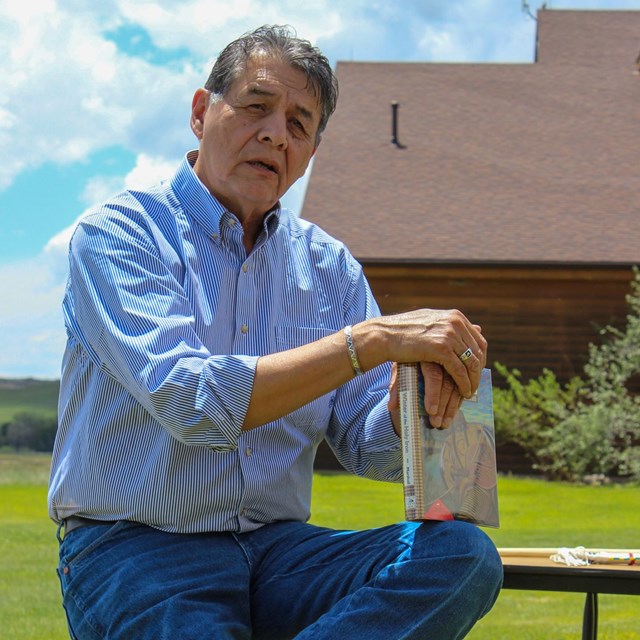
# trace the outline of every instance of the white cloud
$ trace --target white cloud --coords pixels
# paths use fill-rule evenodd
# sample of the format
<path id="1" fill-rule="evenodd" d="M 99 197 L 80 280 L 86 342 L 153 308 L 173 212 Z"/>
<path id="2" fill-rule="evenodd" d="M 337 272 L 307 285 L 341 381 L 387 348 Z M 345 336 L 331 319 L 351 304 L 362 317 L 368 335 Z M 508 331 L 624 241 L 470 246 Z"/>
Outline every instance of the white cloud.
<path id="1" fill-rule="evenodd" d="M 423 54 L 425 59 L 450 61 L 459 59 L 460 49 L 454 41 L 451 33 L 426 26 L 423 33 L 422 37 L 418 43 L 418 48 Z"/>
<path id="2" fill-rule="evenodd" d="M 149 186 L 173 175 L 180 159 L 168 160 L 162 157 L 153 157 L 145 153 L 140 153 L 137 158 L 135 167 L 125 176 L 94 176 L 88 180 L 82 193 L 81 199 L 88 206 L 101 202 L 123 189 L 141 189 Z"/>
<path id="3" fill-rule="evenodd" d="M 48 256 L 44 254 L 35 259 L 9 265 L 0 265 L 0 280 L 3 284 L 3 294 L 0 298 L 0 376 L 29 376 L 55 378 L 60 376 L 60 366 L 65 340 L 61 308 L 61 302 L 65 285 L 64 278 L 55 277 Z"/>
<path id="4" fill-rule="evenodd" d="M 169 178 L 174 174 L 177 167 L 177 161 L 170 160 L 160 157 L 152 157 L 143 153 L 138 156 L 136 165 L 125 177 L 124 184 L 127 189 L 141 189 L 149 186 L 163 179 Z"/>
<path id="5" fill-rule="evenodd" d="M 207 59 L 213 59 L 226 44 L 241 34 L 254 28 L 260 24 L 275 24 L 290 23 L 295 27 L 299 35 L 313 42 L 323 37 L 332 35 L 346 26 L 342 16 L 350 13 L 350 6 L 358 3 L 345 3 L 338 8 L 328 0 L 313 0 L 302 3 L 297 0 L 229 0 L 188 0 L 178 4 L 171 0 L 155 1 L 151 7 L 136 0 L 120 0 L 119 7 L 125 18 L 144 27 L 158 46 L 165 48 L 177 48 L 186 46 Z"/>
<path id="6" fill-rule="evenodd" d="M 103 201 L 112 195 L 122 190 L 124 185 L 122 176 L 92 176 L 86 183 L 81 195 L 81 200 L 88 206 L 98 203 Z"/>
<path id="7" fill-rule="evenodd" d="M 82 11 L 74 11 L 74 2 L 55 2 L 37 3 L 37 11 L 29 11 L 36 4 L 5 1 L 0 6 L 0 74 L 3 78 L 3 91 L 0 97 L 0 157 L 16 159 L 0 165 L 0 188 L 7 187 L 21 170 L 36 167 L 47 162 L 62 163 L 85 161 L 91 153 L 104 148 L 119 145 L 134 151 L 168 155 L 179 147 L 185 148 L 192 137 L 187 129 L 191 93 L 201 82 L 202 74 L 192 66 L 184 65 L 179 69 L 155 66 L 141 58 L 124 55 L 104 34 L 105 29 L 122 21 L 122 16 L 106 20 L 94 7 L 102 3 L 85 3 Z"/>

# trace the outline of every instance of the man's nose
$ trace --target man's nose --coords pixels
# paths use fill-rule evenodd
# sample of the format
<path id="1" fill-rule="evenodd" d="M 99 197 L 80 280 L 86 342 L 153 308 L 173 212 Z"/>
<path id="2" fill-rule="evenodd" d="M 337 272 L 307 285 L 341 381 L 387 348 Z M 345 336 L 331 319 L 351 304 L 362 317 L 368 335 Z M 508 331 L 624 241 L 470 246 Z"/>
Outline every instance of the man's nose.
<path id="1" fill-rule="evenodd" d="M 261 128 L 259 134 L 260 141 L 268 143 L 276 147 L 285 150 L 288 144 L 286 116 L 277 112 L 273 112 L 263 119 Z"/>

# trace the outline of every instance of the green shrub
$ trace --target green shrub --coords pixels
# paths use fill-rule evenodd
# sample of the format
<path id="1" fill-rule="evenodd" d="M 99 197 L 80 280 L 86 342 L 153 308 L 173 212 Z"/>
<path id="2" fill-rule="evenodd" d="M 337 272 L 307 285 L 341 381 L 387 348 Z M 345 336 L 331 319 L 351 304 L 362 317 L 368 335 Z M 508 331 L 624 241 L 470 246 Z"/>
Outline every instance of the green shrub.
<path id="1" fill-rule="evenodd" d="M 532 461 L 533 467 L 540 470 L 550 477 L 556 477 L 552 470 L 554 465 L 547 458 L 554 455 L 550 450 L 554 438 L 553 431 L 556 425 L 570 416 L 578 404 L 583 386 L 582 378 L 574 377 L 565 385 L 560 384 L 552 371 L 544 369 L 541 376 L 523 382 L 520 372 L 516 369 L 511 370 L 499 363 L 494 363 L 495 368 L 506 380 L 507 388 L 494 388 L 494 405 L 496 440 L 498 445 L 510 442 L 518 444 Z"/>
<path id="2" fill-rule="evenodd" d="M 591 344 L 583 377 L 574 377 L 565 385 L 560 384 L 550 370 L 544 370 L 541 376 L 524 383 L 518 370 L 510 371 L 498 362 L 494 366 L 507 382 L 507 389 L 496 389 L 494 406 L 496 425 L 496 439 L 498 443 L 515 442 L 524 448 L 536 468 L 552 479 L 577 480 L 589 474 L 616 474 L 640 481 L 640 395 L 637 390 L 640 373 L 640 271 L 635 267 L 631 291 L 627 298 L 629 309 L 626 326 L 621 330 L 609 325 L 600 331 L 601 345 Z"/>
<path id="3" fill-rule="evenodd" d="M 30 450 L 40 452 L 52 452 L 57 426 L 57 420 L 55 416 L 49 416 L 34 412 L 25 412 L 16 413 L 9 422 L 2 425 L 0 429 L 0 445 L 7 446 L 16 450 Z"/>
<path id="4" fill-rule="evenodd" d="M 546 443 L 538 451 L 538 468 L 549 478 L 571 481 L 578 481 L 588 475 L 598 474 L 609 475 L 617 469 L 617 456 L 608 413 L 605 407 L 598 405 L 581 405 L 580 410 L 567 416 L 545 432 Z"/>
<path id="5" fill-rule="evenodd" d="M 587 379 L 587 402 L 603 408 L 610 432 L 610 437 L 617 453 L 615 461 L 619 473 L 640 480 L 640 395 L 638 391 L 640 375 L 640 271 L 634 267 L 635 276 L 627 300 L 629 310 L 624 331 L 608 326 L 601 331 L 604 340 L 600 346 L 590 345 L 589 360 L 585 368 Z M 587 405 L 582 411 L 589 410 Z"/>

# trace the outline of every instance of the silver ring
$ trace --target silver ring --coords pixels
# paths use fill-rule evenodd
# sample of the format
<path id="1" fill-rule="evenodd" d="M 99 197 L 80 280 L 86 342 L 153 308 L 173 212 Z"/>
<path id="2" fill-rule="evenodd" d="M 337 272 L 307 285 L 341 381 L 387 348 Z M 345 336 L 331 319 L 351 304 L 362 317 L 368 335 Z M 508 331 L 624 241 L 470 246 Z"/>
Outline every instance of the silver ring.
<path id="1" fill-rule="evenodd" d="M 459 355 L 460 361 L 464 362 L 470 358 L 473 354 L 473 352 L 471 348 L 467 348 L 463 353 Z"/>

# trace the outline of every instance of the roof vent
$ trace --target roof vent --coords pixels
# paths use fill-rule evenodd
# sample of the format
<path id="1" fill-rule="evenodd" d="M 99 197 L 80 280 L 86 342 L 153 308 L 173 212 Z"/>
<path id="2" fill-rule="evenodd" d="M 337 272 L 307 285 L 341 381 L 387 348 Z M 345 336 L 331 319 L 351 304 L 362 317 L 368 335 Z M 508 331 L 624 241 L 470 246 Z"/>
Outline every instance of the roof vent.
<path id="1" fill-rule="evenodd" d="M 403 149 L 407 147 L 399 142 L 398 135 L 398 113 L 399 103 L 396 101 L 392 101 L 391 106 L 392 114 L 391 112 L 392 120 L 392 133 L 391 142 L 399 148 Z"/>

